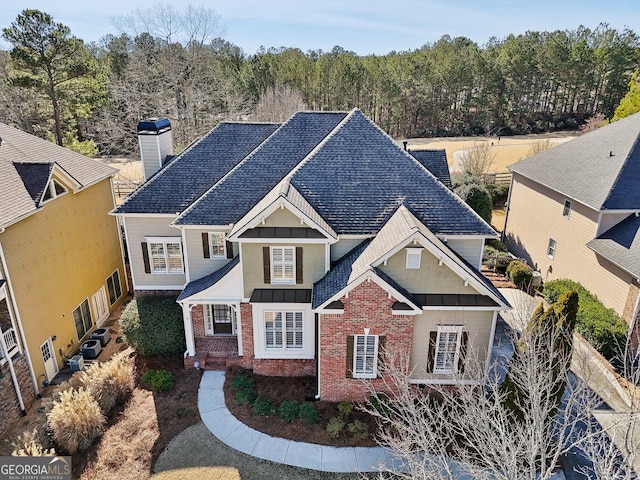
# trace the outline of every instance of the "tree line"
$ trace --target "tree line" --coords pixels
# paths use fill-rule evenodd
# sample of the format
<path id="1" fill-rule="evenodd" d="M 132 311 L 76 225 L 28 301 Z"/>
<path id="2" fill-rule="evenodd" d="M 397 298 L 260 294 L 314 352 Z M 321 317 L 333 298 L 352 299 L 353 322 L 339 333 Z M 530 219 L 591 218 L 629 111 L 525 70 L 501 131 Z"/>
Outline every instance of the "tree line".
<path id="1" fill-rule="evenodd" d="M 169 6 L 136 12 L 112 21 L 120 33 L 86 44 L 45 13 L 26 9 L 2 33 L 13 49 L 0 52 L 0 121 L 88 154 L 129 155 L 136 151 L 135 125 L 142 117 L 165 116 L 171 118 L 177 149 L 183 148 L 223 120 L 280 119 L 301 107 L 317 110 L 346 110 L 357 107 L 393 137 L 523 134 L 575 128 L 597 114 L 610 118 L 629 89 L 630 78 L 640 65 L 639 37 L 631 29 L 617 30 L 603 23 L 596 27 L 550 32 L 530 31 L 500 39 L 492 37 L 482 46 L 466 38 L 445 36 L 414 50 L 361 56 L 337 46 L 329 52 L 291 48 L 262 48 L 254 54 L 246 54 L 241 48 L 221 38 L 220 18 L 210 9 L 189 6 L 179 10 Z"/>

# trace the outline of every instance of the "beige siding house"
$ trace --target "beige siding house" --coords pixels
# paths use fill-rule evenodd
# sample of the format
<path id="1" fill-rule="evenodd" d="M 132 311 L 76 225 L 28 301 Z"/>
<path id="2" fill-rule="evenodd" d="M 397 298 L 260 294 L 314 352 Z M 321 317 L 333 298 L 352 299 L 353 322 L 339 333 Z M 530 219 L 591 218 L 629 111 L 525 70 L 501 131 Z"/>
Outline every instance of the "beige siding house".
<path id="1" fill-rule="evenodd" d="M 528 260 L 541 274 L 543 280 L 568 278 L 579 282 L 596 295 L 607 307 L 612 308 L 631 324 L 638 318 L 640 306 L 640 113 L 608 125 L 561 145 L 521 161 L 509 167 L 513 174 L 504 235 L 509 248 L 515 254 Z"/>

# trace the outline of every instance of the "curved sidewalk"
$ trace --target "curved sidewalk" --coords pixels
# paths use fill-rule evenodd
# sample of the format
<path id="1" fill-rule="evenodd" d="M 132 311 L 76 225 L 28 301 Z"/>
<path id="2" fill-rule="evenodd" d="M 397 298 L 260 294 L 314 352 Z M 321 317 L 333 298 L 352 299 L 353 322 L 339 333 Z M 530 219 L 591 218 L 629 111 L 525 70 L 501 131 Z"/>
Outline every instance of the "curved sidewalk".
<path id="1" fill-rule="evenodd" d="M 334 447 L 294 441 L 270 436 L 250 428 L 236 419 L 226 407 L 223 389 L 225 378 L 225 371 L 204 371 L 198 393 L 198 407 L 203 423 L 217 438 L 227 445 L 246 454 L 259 458 L 298 467 L 330 472 L 375 472 L 388 465 L 392 468 L 399 466 L 399 462 L 385 449 L 381 447 Z"/>

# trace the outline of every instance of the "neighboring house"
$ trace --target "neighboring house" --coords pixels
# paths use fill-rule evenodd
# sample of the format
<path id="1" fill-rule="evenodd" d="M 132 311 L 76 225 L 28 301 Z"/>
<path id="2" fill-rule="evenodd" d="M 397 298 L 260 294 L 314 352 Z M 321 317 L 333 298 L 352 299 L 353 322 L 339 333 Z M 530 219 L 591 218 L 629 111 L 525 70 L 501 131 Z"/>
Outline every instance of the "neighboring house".
<path id="1" fill-rule="evenodd" d="M 631 324 L 638 317 L 640 297 L 640 144 L 640 113 L 615 122 L 570 141 L 521 161 L 509 167 L 513 174 L 505 230 L 505 238 L 510 250 L 517 255 L 525 258 L 541 272 L 543 280 L 569 278 L 579 282 L 598 297 L 607 307 L 612 308 Z"/>
<path id="2" fill-rule="evenodd" d="M 111 311 L 122 302 L 127 291 L 120 236 L 116 220 L 108 214 L 115 206 L 111 183 L 114 169 L 78 154 L 0 123 L 0 329 L 2 333 L 0 344 L 2 371 L 16 370 L 0 381 L 13 385 L 13 389 L 1 387 L 3 394 L 11 390 L 15 401 L 23 411 L 28 399 L 41 392 L 94 328 L 106 319 Z M 6 410 L 8 396 L 2 398 L 2 412 Z"/>
<path id="3" fill-rule="evenodd" d="M 479 382 L 489 360 L 498 311 L 510 308 L 507 302 L 479 271 L 485 238 L 496 238 L 496 232 L 444 185 L 449 183 L 444 151 L 432 153 L 419 161 L 403 149 L 357 109 L 350 112 L 299 112 L 282 124 L 223 122 L 171 161 L 171 151 L 162 147 L 170 133 L 163 118 L 155 129 L 149 121 L 139 125 L 143 160 L 163 167 L 113 212 L 123 221 L 135 294 L 174 293 L 182 307 L 186 337 L 185 366 L 208 366 L 235 362 L 260 374 L 277 376 L 310 375 L 317 377 L 317 396 L 327 400 L 360 399 L 365 395 L 359 378 L 375 378 L 383 374 L 379 357 L 385 351 L 411 359 L 412 381 L 417 384 L 451 383 L 454 372 L 462 374 L 467 382 Z M 444 173 L 437 179 L 425 165 Z"/>

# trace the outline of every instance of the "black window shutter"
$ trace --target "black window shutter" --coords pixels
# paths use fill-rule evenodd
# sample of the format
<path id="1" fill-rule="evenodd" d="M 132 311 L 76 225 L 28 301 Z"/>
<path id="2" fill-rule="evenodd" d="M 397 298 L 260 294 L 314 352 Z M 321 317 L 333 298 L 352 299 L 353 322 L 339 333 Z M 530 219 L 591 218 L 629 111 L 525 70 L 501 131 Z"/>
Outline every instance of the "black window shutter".
<path id="1" fill-rule="evenodd" d="M 264 278 L 264 282 L 265 284 L 269 284 L 271 283 L 270 272 L 270 248 L 268 247 L 263 247 L 263 264 Z"/>
<path id="2" fill-rule="evenodd" d="M 429 335 L 429 346 L 427 362 L 426 370 L 429 374 L 434 371 L 435 357 L 436 351 L 437 331 L 431 331 Z"/>
<path id="3" fill-rule="evenodd" d="M 354 351 L 354 336 L 347 336 L 347 340 L 346 363 L 346 375 L 345 373 L 346 378 L 353 378 L 353 373 Z"/>
<path id="4" fill-rule="evenodd" d="M 206 231 L 202 233 L 202 238 L 203 254 L 204 258 L 210 258 L 210 252 L 209 235 Z"/>
<path id="5" fill-rule="evenodd" d="M 303 248 L 301 247 L 296 247 L 296 284 L 302 284 L 303 282 Z"/>
<path id="6" fill-rule="evenodd" d="M 380 378 L 384 375 L 384 367 L 386 340 L 386 336 L 378 336 L 378 349 L 377 372 L 377 377 Z"/>
<path id="7" fill-rule="evenodd" d="M 150 263 L 149 259 L 149 255 L 148 251 L 147 242 L 142 242 L 141 244 L 145 273 L 151 273 Z"/>
<path id="8" fill-rule="evenodd" d="M 464 331 L 463 330 L 461 339 L 459 356 L 458 367 L 458 373 L 463 374 L 465 369 L 465 363 L 467 353 L 468 343 L 468 332 Z"/>
<path id="9" fill-rule="evenodd" d="M 226 252 L 228 260 L 233 258 L 233 251 L 232 242 L 227 241 L 226 244 Z"/>

